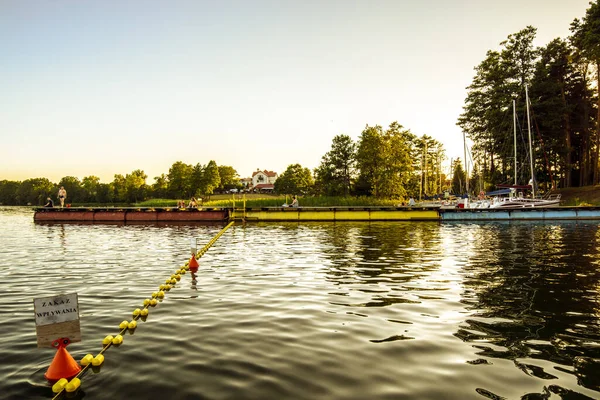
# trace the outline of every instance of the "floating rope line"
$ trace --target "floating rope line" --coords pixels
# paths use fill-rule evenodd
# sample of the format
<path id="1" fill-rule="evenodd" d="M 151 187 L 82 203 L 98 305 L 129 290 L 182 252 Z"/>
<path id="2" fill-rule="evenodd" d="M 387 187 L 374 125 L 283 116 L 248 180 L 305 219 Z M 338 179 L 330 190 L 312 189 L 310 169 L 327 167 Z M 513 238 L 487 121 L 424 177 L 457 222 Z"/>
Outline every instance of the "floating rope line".
<path id="1" fill-rule="evenodd" d="M 90 366 L 98 367 L 102 365 L 104 361 L 104 353 L 113 345 L 119 345 L 123 343 L 123 334 L 128 331 L 133 332 L 137 327 L 137 320 L 141 318 L 143 322 L 148 315 L 150 307 L 155 307 L 158 303 L 158 299 L 162 300 L 165 296 L 165 292 L 169 292 L 189 269 L 189 262 L 177 270 L 169 278 L 165 280 L 165 284 L 161 284 L 158 291 L 152 293 L 151 298 L 144 299 L 142 308 L 136 308 L 133 312 L 131 321 L 123 320 L 119 325 L 120 332 L 115 336 L 109 335 L 102 340 L 103 347 L 99 353 L 94 357 L 92 354 L 88 354 L 81 359 L 80 363 L 83 368 L 76 376 L 69 381 L 65 378 L 58 380 L 52 387 L 53 392 L 56 393 L 52 400 L 57 400 L 65 391 L 70 393 L 75 391 L 81 386 L 81 379 Z M 218 240 L 218 238 L 234 224 L 233 220 L 226 226 L 201 249 L 194 257 L 199 258 Z"/>

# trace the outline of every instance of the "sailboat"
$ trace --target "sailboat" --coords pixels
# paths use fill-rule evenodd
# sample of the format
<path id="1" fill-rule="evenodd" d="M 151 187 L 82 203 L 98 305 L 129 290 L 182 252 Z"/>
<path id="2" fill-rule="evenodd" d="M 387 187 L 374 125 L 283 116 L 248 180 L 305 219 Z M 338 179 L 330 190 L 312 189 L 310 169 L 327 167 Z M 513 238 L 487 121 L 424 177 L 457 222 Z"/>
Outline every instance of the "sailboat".
<path id="1" fill-rule="evenodd" d="M 560 194 L 545 198 L 536 197 L 534 177 L 533 151 L 532 146 L 528 89 L 527 84 L 525 87 L 528 130 L 530 170 L 530 185 L 517 185 L 517 175 L 516 177 L 517 165 L 516 132 L 516 120 L 515 101 L 513 100 L 514 145 L 515 159 L 515 184 L 507 186 L 499 185 L 501 187 L 505 188 L 488 194 L 494 196 L 489 208 L 498 209 L 511 209 L 541 207 L 555 207 L 560 205 Z M 532 197 L 525 197 L 523 190 L 531 189 Z M 509 196 L 500 197 L 495 194 L 506 194 Z"/>

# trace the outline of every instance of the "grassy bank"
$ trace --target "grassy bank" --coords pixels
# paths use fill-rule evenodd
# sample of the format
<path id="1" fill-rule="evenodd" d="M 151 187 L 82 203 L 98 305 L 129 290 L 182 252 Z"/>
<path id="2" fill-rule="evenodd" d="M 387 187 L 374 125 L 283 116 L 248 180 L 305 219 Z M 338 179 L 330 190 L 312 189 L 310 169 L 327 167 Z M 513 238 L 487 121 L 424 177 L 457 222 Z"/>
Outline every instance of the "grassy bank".
<path id="1" fill-rule="evenodd" d="M 561 205 L 566 206 L 600 206 L 600 185 L 591 186 L 577 187 L 557 189 L 552 192 L 554 194 L 561 194 Z"/>
<path id="2" fill-rule="evenodd" d="M 261 207 L 278 207 L 291 202 L 291 196 L 263 194 L 234 194 L 212 195 L 200 204 L 205 207 L 232 207 L 235 202 L 235 207 L 242 207 L 245 198 L 245 206 L 250 208 Z M 352 206 L 356 207 L 365 206 L 398 206 L 402 201 L 390 199 L 381 199 L 370 197 L 314 197 L 306 196 L 298 198 L 300 206 L 311 207 L 321 207 Z M 600 185 L 576 188 L 568 188 L 555 190 L 552 194 L 561 194 L 561 206 L 600 206 Z M 134 205 L 141 207 L 173 207 L 177 206 L 177 200 L 165 199 L 151 199 Z"/>
<path id="3" fill-rule="evenodd" d="M 279 207 L 285 204 L 289 204 L 292 200 L 290 196 L 280 195 L 256 194 L 251 194 L 237 195 L 214 195 L 202 202 L 200 206 L 209 207 L 232 207 L 234 203 L 236 207 L 243 207 L 245 199 L 245 206 L 250 208 L 263 207 Z M 395 206 L 402 202 L 397 200 L 370 198 L 372 197 L 311 197 L 307 196 L 298 198 L 300 206 L 311 207 L 359 206 Z M 136 206 L 143 207 L 175 207 L 177 204 L 177 200 L 163 199 L 154 199 L 135 204 Z"/>

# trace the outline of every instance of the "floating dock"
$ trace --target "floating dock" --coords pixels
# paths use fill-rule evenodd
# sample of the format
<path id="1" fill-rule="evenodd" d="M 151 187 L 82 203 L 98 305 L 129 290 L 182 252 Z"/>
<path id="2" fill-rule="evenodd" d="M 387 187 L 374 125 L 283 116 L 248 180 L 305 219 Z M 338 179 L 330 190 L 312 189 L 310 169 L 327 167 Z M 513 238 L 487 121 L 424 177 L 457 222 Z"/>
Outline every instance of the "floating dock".
<path id="1" fill-rule="evenodd" d="M 540 220 L 550 221 L 559 220 L 600 220 L 600 207 L 562 207 L 507 209 L 451 209 L 432 207 L 298 207 L 224 208 L 183 209 L 164 207 L 149 207 L 145 208 L 129 207 L 120 208 L 106 207 L 91 208 L 85 207 L 70 207 L 66 208 L 36 208 L 34 218 L 36 222 L 101 222 L 134 223 L 173 222 L 223 222 L 231 220 L 257 221 L 287 221 L 292 222 L 315 221 L 481 221 Z"/>
<path id="2" fill-rule="evenodd" d="M 34 221 L 39 222 L 120 222 L 124 223 L 143 222 L 206 222 L 225 221 L 229 219 L 229 212 L 224 209 L 201 209 L 155 208 L 119 208 L 115 207 L 101 208 L 73 207 L 59 208 L 35 208 Z"/>

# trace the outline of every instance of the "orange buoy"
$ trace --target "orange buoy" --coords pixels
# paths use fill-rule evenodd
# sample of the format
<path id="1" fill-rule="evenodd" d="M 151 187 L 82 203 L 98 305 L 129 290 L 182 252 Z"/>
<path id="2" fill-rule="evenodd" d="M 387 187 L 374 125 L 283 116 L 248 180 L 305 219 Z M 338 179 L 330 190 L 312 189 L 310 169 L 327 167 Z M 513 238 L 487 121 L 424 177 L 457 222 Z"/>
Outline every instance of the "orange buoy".
<path id="1" fill-rule="evenodd" d="M 194 254 L 192 254 L 192 256 L 189 262 L 189 269 L 192 271 L 197 271 L 199 265 L 196 259 Z"/>
<path id="2" fill-rule="evenodd" d="M 82 371 L 80 366 L 69 353 L 65 347 L 71 342 L 68 338 L 61 338 L 56 340 L 52 343 L 53 347 L 58 348 L 55 356 L 45 375 L 46 379 L 51 382 L 57 381 L 63 378 L 70 380 Z"/>

